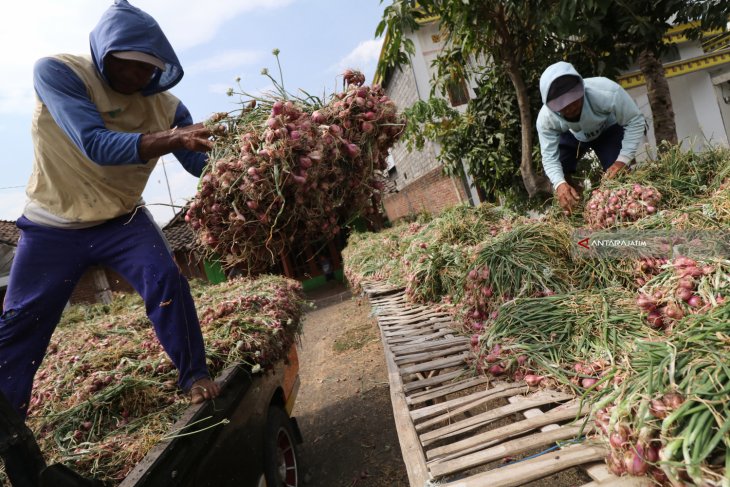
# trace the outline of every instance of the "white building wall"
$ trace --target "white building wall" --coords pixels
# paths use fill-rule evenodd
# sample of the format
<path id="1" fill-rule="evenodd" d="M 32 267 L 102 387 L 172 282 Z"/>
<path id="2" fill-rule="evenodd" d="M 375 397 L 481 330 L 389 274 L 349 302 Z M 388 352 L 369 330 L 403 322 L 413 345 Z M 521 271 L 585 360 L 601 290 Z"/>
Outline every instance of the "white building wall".
<path id="1" fill-rule="evenodd" d="M 685 75 L 698 121 L 698 133 L 704 140 L 708 144 L 729 146 L 727 133 L 724 126 L 722 116 L 720 109 L 720 104 L 725 102 L 718 98 L 711 79 L 710 74 L 706 70 Z"/>
<path id="2" fill-rule="evenodd" d="M 725 130 L 726 137 L 730 140 L 730 68 L 724 75 L 713 78 L 713 82 L 720 109 L 721 116 Z"/>
<path id="3" fill-rule="evenodd" d="M 698 71 L 670 78 L 668 80 L 675 118 L 678 140 L 686 150 L 701 150 L 709 144 L 730 146 L 730 109 L 716 87 L 726 73 L 730 73 L 730 66 L 725 65 L 715 69 Z M 648 104 L 646 85 L 628 90 L 646 117 L 649 125 L 647 135 L 648 142 L 654 147 L 656 145 L 653 127 L 651 110 Z M 704 54 L 701 45 L 697 40 L 680 44 L 677 49 L 681 59 L 690 59 Z M 730 95 L 730 85 L 727 90 Z"/>
<path id="4" fill-rule="evenodd" d="M 424 26 L 414 34 L 408 35 L 414 42 L 415 52 L 411 59 L 411 65 L 403 67 L 402 71 L 394 70 L 384 87 L 389 96 L 394 100 L 400 110 L 409 107 L 418 100 L 428 100 L 431 93 L 431 83 L 435 73 L 435 69 L 431 65 L 444 45 L 436 23 Z M 437 157 L 441 149 L 437 142 L 427 141 L 422 151 L 408 152 L 404 143 L 399 143 L 392 149 L 391 153 L 396 169 L 396 188 L 400 190 L 425 174 L 440 166 Z M 478 202 L 479 198 L 473 181 L 464 168 L 470 199 L 474 202 Z M 462 112 L 466 110 L 466 104 L 455 108 Z M 474 96 L 473 85 L 469 85 L 469 89 L 472 97 Z"/>

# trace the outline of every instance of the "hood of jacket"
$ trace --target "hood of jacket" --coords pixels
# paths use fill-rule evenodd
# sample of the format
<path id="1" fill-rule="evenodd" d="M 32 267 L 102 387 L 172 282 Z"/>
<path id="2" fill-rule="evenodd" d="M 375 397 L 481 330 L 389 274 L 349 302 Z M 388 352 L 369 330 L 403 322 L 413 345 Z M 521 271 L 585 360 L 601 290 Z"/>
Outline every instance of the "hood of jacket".
<path id="1" fill-rule="evenodd" d="M 124 0 L 115 0 L 114 4 L 108 8 L 90 34 L 90 46 L 93 61 L 97 69 L 104 79 L 109 81 L 104 71 L 104 59 L 110 52 L 119 51 L 140 51 L 156 57 L 164 62 L 166 67 L 164 71 L 157 70 L 151 81 L 141 92 L 145 96 L 169 90 L 179 82 L 183 76 L 184 72 L 172 47 L 157 22 L 148 14 Z"/>
<path id="2" fill-rule="evenodd" d="M 547 99 L 549 91 L 553 81 L 562 76 L 569 75 L 577 77 L 583 85 L 583 79 L 573 66 L 573 65 L 567 62 L 561 61 L 548 66 L 540 77 L 540 82 L 539 82 L 542 101 L 543 105 L 547 105 Z"/>

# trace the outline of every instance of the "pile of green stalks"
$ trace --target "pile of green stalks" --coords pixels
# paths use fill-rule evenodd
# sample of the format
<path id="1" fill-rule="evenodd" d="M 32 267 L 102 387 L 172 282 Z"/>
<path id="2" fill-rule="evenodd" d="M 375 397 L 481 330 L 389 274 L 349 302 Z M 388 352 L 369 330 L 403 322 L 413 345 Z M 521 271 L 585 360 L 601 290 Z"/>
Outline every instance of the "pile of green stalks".
<path id="1" fill-rule="evenodd" d="M 578 248 L 573 254 L 572 266 L 574 271 L 573 276 L 574 284 L 577 289 L 601 289 L 617 287 L 632 289 L 644 284 L 647 276 L 641 266 L 643 259 L 621 258 L 607 258 L 590 254 Z"/>
<path id="2" fill-rule="evenodd" d="M 423 228 L 424 224 L 417 222 L 405 223 L 377 232 L 369 232 L 353 233 L 349 238 L 348 245 L 342 252 L 344 267 L 344 273 L 348 283 L 356 291 L 361 291 L 364 282 L 381 282 L 397 287 L 404 287 L 406 282 L 406 274 L 402 259 L 411 241 Z"/>
<path id="3" fill-rule="evenodd" d="M 84 475 L 117 485 L 151 448 L 170 433 L 170 429 L 189 405 L 189 398 L 176 387 L 177 373 L 155 336 L 140 298 L 127 295 L 108 306 L 74 306 L 67 311 L 52 338 L 47 355 L 36 377 L 27 421 L 49 463 L 62 462 Z M 276 276 L 262 276 L 256 280 L 239 279 L 216 285 L 194 283 L 192 288 L 201 321 L 210 372 L 214 376 L 235 363 L 253 372 L 265 369 L 286 355 L 300 333 L 302 316 L 306 306 L 299 283 Z"/>
<path id="4" fill-rule="evenodd" d="M 513 219 L 504 211 L 483 203 L 476 208 L 463 205 L 459 205 L 446 210 L 437 218 L 427 224 L 411 242 L 403 258 L 404 265 L 407 270 L 406 293 L 413 302 L 440 302 L 445 296 L 450 301 L 460 299 L 463 286 L 463 275 L 473 259 L 475 246 L 489 240 L 511 228 Z"/>
<path id="5" fill-rule="evenodd" d="M 461 294 L 463 276 L 473 257 L 473 247 L 434 242 L 427 244 L 420 242 L 412 242 L 403 259 L 403 264 L 407 270 L 406 281 L 406 294 L 410 301 L 421 303 L 440 303 L 445 297 L 458 300 Z"/>
<path id="6" fill-rule="evenodd" d="M 559 294 L 535 298 L 520 298 L 502 305 L 497 316 L 480 336 L 476 367 L 495 376 L 507 375 L 516 380 L 524 380 L 530 385 L 540 384 L 570 390 L 580 395 L 586 390 L 602 389 L 606 386 L 614 364 L 621 361 L 627 352 L 626 345 L 636 339 L 657 336 L 654 331 L 646 327 L 639 315 L 633 309 L 633 294 L 620 288 L 612 288 Z"/>
<path id="7" fill-rule="evenodd" d="M 662 204 L 664 208 L 681 208 L 695 203 L 698 198 L 703 198 L 719 188 L 722 183 L 730 174 L 730 150 L 720 147 L 710 147 L 700 152 L 685 151 L 679 145 L 664 148 L 657 158 L 649 160 L 641 164 L 636 170 L 621 176 L 618 180 L 641 184 L 649 182 L 658 189 L 662 196 Z"/>
<path id="8" fill-rule="evenodd" d="M 456 244 L 469 246 L 478 244 L 509 229 L 515 217 L 506 210 L 485 203 L 475 207 L 464 205 L 458 205 L 444 210 L 437 218 L 433 219 L 424 231 L 424 239 L 428 239 L 436 243 Z"/>
<path id="9" fill-rule="evenodd" d="M 583 207 L 566 216 L 555 204 L 538 220 L 510 216 L 509 223 L 485 234 L 482 227 L 470 221 L 468 210 L 459 209 L 433 220 L 410 239 L 400 260 L 408 275 L 408 297 L 414 301 L 447 303 L 463 333 L 472 337 L 474 368 L 483 373 L 538 386 L 568 390 L 594 407 L 594 420 L 613 450 L 606 461 L 615 474 L 651 475 L 658 483 L 730 487 L 728 399 L 730 395 L 730 265 L 727 234 L 730 230 L 730 149 L 710 148 L 698 154 L 667 146 L 659 156 L 614 179 L 602 181 L 596 190 L 603 196 L 593 217 L 587 218 Z M 654 240 L 658 247 L 634 254 L 584 252 L 577 245 L 584 231 L 593 239 L 618 231 L 627 238 L 654 238 L 666 235 L 668 240 Z M 435 237 L 437 228 L 452 228 L 441 241 Z M 591 196 L 587 190 L 582 199 L 587 203 Z M 631 200 L 627 191 L 637 191 Z"/>
<path id="10" fill-rule="evenodd" d="M 523 221 L 512 228 L 481 244 L 477 250 L 475 258 L 464 278 L 464 293 L 459 303 L 466 326 L 478 331 L 483 327 L 485 322 L 494 316 L 501 304 L 518 297 L 545 296 L 570 290 L 573 286 L 570 267 L 572 242 L 570 236 L 570 228 L 564 225 L 537 221 L 531 222 Z"/>
<path id="11" fill-rule="evenodd" d="M 637 341 L 630 355 L 625 356 L 614 374 L 623 379 L 600 391 L 594 403 L 594 418 L 599 430 L 611 449 L 607 462 L 614 474 L 651 475 L 659 484 L 717 486 L 725 487 L 729 484 L 730 460 L 730 329 L 730 305 L 725 304 L 706 314 L 688 316 L 676 325 L 671 339 L 646 339 Z"/>

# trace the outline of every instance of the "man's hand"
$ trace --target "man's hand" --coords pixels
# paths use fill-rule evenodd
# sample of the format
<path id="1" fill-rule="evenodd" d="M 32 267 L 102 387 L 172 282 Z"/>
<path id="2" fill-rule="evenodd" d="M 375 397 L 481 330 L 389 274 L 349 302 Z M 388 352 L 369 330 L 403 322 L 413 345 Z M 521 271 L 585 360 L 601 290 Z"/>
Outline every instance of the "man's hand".
<path id="1" fill-rule="evenodd" d="M 626 164 L 620 161 L 617 161 L 609 167 L 605 172 L 605 176 L 607 179 L 611 179 L 621 172 L 626 170 Z"/>
<path id="2" fill-rule="evenodd" d="M 172 129 L 143 135 L 139 147 L 139 154 L 141 159 L 145 161 L 182 149 L 198 152 L 206 152 L 211 150 L 214 145 L 214 141 L 210 139 L 216 135 L 220 135 L 225 132 L 225 128 L 220 125 L 208 127 L 201 123 L 195 124 L 183 127 L 176 127 Z"/>
<path id="3" fill-rule="evenodd" d="M 176 135 L 182 148 L 192 151 L 201 152 L 206 152 L 211 150 L 215 144 L 211 137 L 222 133 L 223 126 L 206 127 L 203 123 L 197 123 L 185 127 L 172 129 L 174 135 Z"/>
<path id="4" fill-rule="evenodd" d="M 568 182 L 559 185 L 556 190 L 556 194 L 559 204 L 566 214 L 570 214 L 575 206 L 580 201 L 580 197 L 578 193 Z"/>

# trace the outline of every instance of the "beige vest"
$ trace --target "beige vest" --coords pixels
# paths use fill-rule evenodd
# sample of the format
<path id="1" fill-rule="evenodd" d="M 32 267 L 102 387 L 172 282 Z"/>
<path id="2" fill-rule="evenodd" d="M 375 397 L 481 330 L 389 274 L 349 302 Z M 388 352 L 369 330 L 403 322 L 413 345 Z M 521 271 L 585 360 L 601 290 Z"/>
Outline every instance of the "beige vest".
<path id="1" fill-rule="evenodd" d="M 102 166 L 90 160 L 84 154 L 54 121 L 46 106 L 38 99 L 32 123 L 32 134 L 35 156 L 33 171 L 26 192 L 32 203 L 69 222 L 94 222 L 106 220 L 131 212 L 140 198 L 158 158 L 150 160 L 145 164 L 129 164 L 110 166 Z M 180 100 L 166 92 L 145 97 L 139 94 L 126 95 L 115 92 L 102 78 L 89 56 L 58 55 L 57 58 L 71 68 L 85 84 L 91 101 L 96 105 L 107 129 L 120 132 L 145 134 L 170 129 Z"/>

